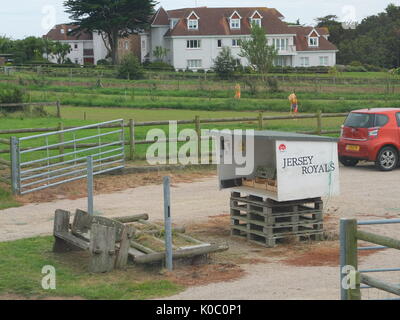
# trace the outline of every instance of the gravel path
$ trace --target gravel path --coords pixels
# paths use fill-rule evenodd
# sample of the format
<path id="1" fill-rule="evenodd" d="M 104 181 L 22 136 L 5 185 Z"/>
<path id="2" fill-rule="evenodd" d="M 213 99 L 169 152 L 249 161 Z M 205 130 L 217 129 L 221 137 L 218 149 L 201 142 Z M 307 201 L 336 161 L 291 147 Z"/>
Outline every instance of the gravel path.
<path id="1" fill-rule="evenodd" d="M 296 267 L 283 265 L 279 263 L 265 263 L 267 264 L 244 265 L 246 276 L 238 280 L 190 288 L 171 298 L 176 299 L 337 299 L 339 290 L 338 275 L 338 267 Z M 370 164 L 353 168 L 341 168 L 341 196 L 325 200 L 325 208 L 336 217 L 356 217 L 360 219 L 400 218 L 400 205 L 399 201 L 400 187 L 400 170 L 388 173 L 378 172 Z M 181 224 L 206 221 L 209 216 L 228 213 L 229 193 L 218 191 L 216 177 L 199 180 L 193 183 L 180 183 L 172 187 L 172 211 L 174 222 Z M 0 241 L 5 241 L 34 236 L 51 234 L 54 211 L 59 208 L 73 211 L 77 208 L 86 208 L 85 198 L 76 200 L 64 200 L 48 203 L 31 204 L 18 208 L 12 208 L 0 211 Z M 162 185 L 152 185 L 127 190 L 111 194 L 95 196 L 95 209 L 100 210 L 105 217 L 122 216 L 147 212 L 152 220 L 161 220 L 163 216 Z M 392 267 L 400 265 L 400 254 L 389 251 L 384 251 L 372 255 L 365 259 L 363 264 L 373 267 Z M 399 234 L 400 226 L 384 226 L 368 228 L 383 234 L 394 236 Z"/>

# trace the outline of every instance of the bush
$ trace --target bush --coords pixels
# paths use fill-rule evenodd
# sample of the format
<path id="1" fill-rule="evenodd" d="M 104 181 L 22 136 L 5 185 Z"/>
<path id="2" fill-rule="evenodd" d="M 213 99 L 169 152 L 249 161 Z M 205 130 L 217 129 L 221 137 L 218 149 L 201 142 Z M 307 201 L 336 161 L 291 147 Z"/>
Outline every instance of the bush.
<path id="1" fill-rule="evenodd" d="M 277 79 L 272 77 L 268 77 L 266 80 L 266 84 L 271 92 L 278 92 L 279 90 L 279 85 Z"/>
<path id="2" fill-rule="evenodd" d="M 128 54 L 122 58 L 120 65 L 118 66 L 117 73 L 117 77 L 123 79 L 140 79 L 143 77 L 144 73 L 143 69 L 137 57 L 132 54 Z"/>
<path id="3" fill-rule="evenodd" d="M 111 63 L 107 60 L 105 59 L 101 59 L 97 61 L 97 65 L 102 66 L 109 66 L 110 64 Z"/>
<path id="4" fill-rule="evenodd" d="M 230 48 L 226 47 L 223 47 L 222 50 L 216 58 L 214 62 L 214 66 L 213 68 L 214 70 L 217 74 L 220 79 L 231 79 L 235 71 L 236 66 L 236 62 L 233 56 L 232 56 Z"/>
<path id="5" fill-rule="evenodd" d="M 146 63 L 145 66 L 145 68 L 151 70 L 169 71 L 175 71 L 175 68 L 171 65 L 167 63 L 159 61 L 155 61 L 157 62 Z"/>
<path id="6" fill-rule="evenodd" d="M 21 103 L 25 101 L 25 91 L 19 88 L 8 88 L 4 89 L 0 89 L 0 104 L 19 103 Z M 23 110 L 23 107 L 20 107 L 16 108 L 0 108 L 0 112 L 4 113 L 10 112 L 14 112 Z"/>

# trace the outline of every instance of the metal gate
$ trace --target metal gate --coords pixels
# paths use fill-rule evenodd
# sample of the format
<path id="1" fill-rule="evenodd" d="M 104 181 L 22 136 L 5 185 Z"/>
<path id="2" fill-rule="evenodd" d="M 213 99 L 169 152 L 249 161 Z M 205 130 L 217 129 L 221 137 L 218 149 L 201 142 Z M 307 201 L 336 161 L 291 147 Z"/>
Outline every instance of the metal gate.
<path id="1" fill-rule="evenodd" d="M 124 121 L 121 119 L 95 124 L 31 136 L 19 138 L 11 137 L 11 173 L 13 194 L 25 194 L 87 177 L 87 157 L 92 155 L 93 163 L 93 174 L 95 175 L 123 168 L 125 159 Z"/>
<path id="2" fill-rule="evenodd" d="M 360 269 L 358 267 L 358 252 L 362 250 L 378 250 L 395 249 L 400 250 L 400 240 L 360 230 L 357 226 L 377 225 L 400 224 L 400 219 L 388 219 L 380 220 L 358 221 L 355 219 L 340 219 L 340 266 L 341 300 L 360 300 L 362 297 L 362 289 L 377 289 L 387 293 L 393 296 L 400 296 L 400 283 L 393 284 L 365 274 L 372 273 L 400 272 L 400 267 Z M 373 246 L 357 246 L 358 240 L 374 244 Z M 390 298 L 396 300 L 400 300 L 400 298 Z"/>

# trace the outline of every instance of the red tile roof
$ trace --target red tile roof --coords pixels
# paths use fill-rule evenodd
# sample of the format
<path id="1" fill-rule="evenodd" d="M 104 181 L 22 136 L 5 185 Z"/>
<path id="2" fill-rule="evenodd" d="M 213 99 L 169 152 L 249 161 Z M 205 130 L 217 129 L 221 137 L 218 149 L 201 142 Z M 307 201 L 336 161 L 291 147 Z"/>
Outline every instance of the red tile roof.
<path id="1" fill-rule="evenodd" d="M 78 28 L 78 25 L 70 24 L 61 24 L 57 25 L 44 36 L 44 38 L 46 38 L 57 41 L 62 41 L 62 40 L 66 41 L 89 40 L 93 40 L 93 34 L 90 32 L 80 32 L 79 34 L 75 35 L 70 35 L 68 34 L 69 30 Z M 64 30 L 64 33 L 61 33 L 61 30 Z"/>
<path id="2" fill-rule="evenodd" d="M 166 11 L 161 7 L 160 7 L 153 17 L 151 21 L 151 25 L 169 25 L 169 17 Z"/>
<path id="3" fill-rule="evenodd" d="M 310 51 L 333 50 L 338 50 L 336 46 L 324 37 L 330 34 L 327 28 L 315 28 L 319 35 L 320 35 L 319 40 L 319 47 L 309 47 L 308 42 L 308 36 L 312 32 L 314 28 L 312 27 L 294 26 L 290 26 L 291 31 L 296 33 L 295 42 L 296 47 L 297 51 Z"/>
<path id="4" fill-rule="evenodd" d="M 276 9 L 252 7 L 246 8 L 217 8 L 199 7 L 197 8 L 186 8 L 166 11 L 169 18 L 180 19 L 174 29 L 167 32 L 166 36 L 208 35 L 249 35 L 251 32 L 250 18 L 256 10 L 263 16 L 262 25 L 268 34 L 294 34 L 284 21 L 279 18 L 284 17 Z M 199 30 L 188 30 L 186 20 L 192 12 L 195 12 L 199 18 Z M 241 22 L 241 28 L 236 30 L 231 30 L 229 24 L 229 19 L 235 11 L 242 17 Z"/>

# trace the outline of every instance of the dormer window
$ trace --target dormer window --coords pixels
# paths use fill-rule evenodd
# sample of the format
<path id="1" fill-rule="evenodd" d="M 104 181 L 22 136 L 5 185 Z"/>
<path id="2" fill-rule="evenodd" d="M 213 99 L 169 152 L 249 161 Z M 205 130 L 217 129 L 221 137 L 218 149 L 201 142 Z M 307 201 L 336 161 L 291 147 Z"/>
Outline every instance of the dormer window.
<path id="1" fill-rule="evenodd" d="M 263 18 L 258 11 L 255 11 L 251 17 L 250 16 L 250 21 L 251 25 L 255 24 L 260 27 L 262 26 L 262 18 Z"/>
<path id="2" fill-rule="evenodd" d="M 312 47 L 318 47 L 319 45 L 319 38 L 317 37 L 310 37 L 309 40 L 309 46 Z"/>
<path id="3" fill-rule="evenodd" d="M 308 45 L 311 47 L 318 47 L 319 45 L 319 40 L 320 36 L 316 30 L 317 29 L 314 29 L 309 33 L 308 38 Z"/>
<path id="4" fill-rule="evenodd" d="M 171 19 L 170 22 L 170 28 L 173 29 L 174 29 L 177 23 L 178 23 L 178 19 Z"/>
<path id="5" fill-rule="evenodd" d="M 198 22 L 197 18 L 196 20 L 192 19 L 194 20 L 189 20 L 188 23 L 188 29 L 191 30 L 197 30 L 198 28 Z"/>
<path id="6" fill-rule="evenodd" d="M 240 29 L 241 27 L 241 17 L 236 11 L 231 15 L 230 20 L 230 28 L 233 29 Z"/>
<path id="7" fill-rule="evenodd" d="M 193 11 L 187 18 L 187 24 L 188 30 L 198 30 L 199 28 L 199 19 L 200 19 L 198 15 Z"/>

